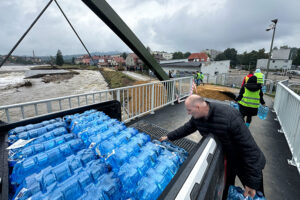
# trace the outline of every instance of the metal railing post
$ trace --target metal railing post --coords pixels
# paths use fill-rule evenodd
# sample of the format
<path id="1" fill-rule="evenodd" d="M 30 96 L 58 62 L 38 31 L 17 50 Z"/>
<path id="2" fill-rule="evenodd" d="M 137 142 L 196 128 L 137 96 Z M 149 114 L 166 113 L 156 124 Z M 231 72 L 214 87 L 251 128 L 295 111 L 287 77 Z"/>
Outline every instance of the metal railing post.
<path id="1" fill-rule="evenodd" d="M 154 84 L 152 84 L 151 98 L 151 114 L 154 114 Z"/>
<path id="2" fill-rule="evenodd" d="M 6 107 L 5 111 L 7 120 L 7 122 L 10 122 L 10 118 L 8 109 Z"/>
<path id="3" fill-rule="evenodd" d="M 120 102 L 120 90 L 117 90 L 117 97 L 116 97 L 119 102 Z M 124 98 L 124 97 L 123 96 L 123 98 Z"/>
<path id="4" fill-rule="evenodd" d="M 49 113 L 53 112 L 52 111 L 51 101 L 50 101 L 48 102 L 47 103 L 47 112 Z"/>
<path id="5" fill-rule="evenodd" d="M 173 79 L 172 82 L 172 87 L 173 85 L 172 90 L 172 94 L 171 92 L 172 97 L 172 101 L 171 105 L 174 105 L 175 98 L 174 100 L 175 92 L 176 83 L 175 85 L 176 80 Z"/>

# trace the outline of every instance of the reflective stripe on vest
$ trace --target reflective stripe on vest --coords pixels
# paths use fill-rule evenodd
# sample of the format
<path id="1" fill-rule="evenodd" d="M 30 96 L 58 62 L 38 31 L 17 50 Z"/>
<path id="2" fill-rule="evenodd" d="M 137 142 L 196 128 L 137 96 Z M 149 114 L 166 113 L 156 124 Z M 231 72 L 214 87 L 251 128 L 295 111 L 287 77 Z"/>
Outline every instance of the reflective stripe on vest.
<path id="1" fill-rule="evenodd" d="M 245 87 L 245 91 L 243 95 L 243 98 L 238 102 L 242 105 L 248 107 L 254 108 L 258 108 L 260 104 L 260 95 L 259 97 L 260 90 L 255 91 L 253 92 L 249 90 Z"/>
<path id="2" fill-rule="evenodd" d="M 254 74 L 257 78 L 257 83 L 259 83 L 263 84 L 264 83 L 263 78 L 263 74 L 261 73 L 256 73 Z"/>

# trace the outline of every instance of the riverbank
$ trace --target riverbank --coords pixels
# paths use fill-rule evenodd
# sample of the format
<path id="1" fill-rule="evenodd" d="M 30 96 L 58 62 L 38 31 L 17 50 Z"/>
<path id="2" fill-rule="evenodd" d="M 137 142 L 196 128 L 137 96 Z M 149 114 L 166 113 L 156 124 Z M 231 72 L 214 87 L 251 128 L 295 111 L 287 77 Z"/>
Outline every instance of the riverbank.
<path id="1" fill-rule="evenodd" d="M 112 89 L 122 87 L 130 86 L 135 84 L 136 82 L 137 81 L 132 78 L 119 71 L 112 70 L 108 68 L 102 68 L 100 71 L 100 72 L 104 78 L 106 82 L 107 83 L 109 88 Z"/>

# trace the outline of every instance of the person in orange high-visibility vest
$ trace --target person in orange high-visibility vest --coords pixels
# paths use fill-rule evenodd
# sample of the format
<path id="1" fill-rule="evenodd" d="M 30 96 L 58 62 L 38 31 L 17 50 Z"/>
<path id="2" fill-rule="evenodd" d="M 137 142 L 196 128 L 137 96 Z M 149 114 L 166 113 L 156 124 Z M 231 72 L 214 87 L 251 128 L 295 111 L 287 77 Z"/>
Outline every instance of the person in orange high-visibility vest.
<path id="1" fill-rule="evenodd" d="M 249 71 L 249 74 L 248 75 L 244 77 L 241 87 L 246 83 L 247 83 L 248 79 L 253 76 L 253 71 Z"/>

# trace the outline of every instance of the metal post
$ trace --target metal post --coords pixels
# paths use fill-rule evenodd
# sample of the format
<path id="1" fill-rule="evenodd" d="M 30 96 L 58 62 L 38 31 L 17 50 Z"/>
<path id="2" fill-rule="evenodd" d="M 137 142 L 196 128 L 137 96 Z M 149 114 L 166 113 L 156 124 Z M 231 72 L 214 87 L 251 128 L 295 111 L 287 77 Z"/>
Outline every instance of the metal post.
<path id="1" fill-rule="evenodd" d="M 117 99 L 120 103 L 120 90 L 117 90 Z M 123 96 L 123 98 L 124 98 L 124 97 Z"/>
<path id="2" fill-rule="evenodd" d="M 278 20 L 276 19 L 271 21 L 274 23 L 274 26 L 272 27 L 273 31 L 272 39 L 270 48 L 268 61 L 267 66 L 267 72 L 265 78 L 266 80 L 268 77 L 268 75 L 270 62 L 272 50 L 274 37 L 275 35 L 276 25 Z M 267 31 L 269 30 L 271 29 L 267 29 Z"/>
<path id="3" fill-rule="evenodd" d="M 128 45 L 128 46 L 155 74 L 159 80 L 169 80 L 168 76 L 154 58 L 131 30 L 125 23 L 111 7 L 105 0 L 82 0 L 103 22 L 114 32 L 118 35 L 123 42 Z"/>
<path id="4" fill-rule="evenodd" d="M 152 84 L 151 98 L 151 114 L 154 114 L 154 84 Z"/>
<path id="5" fill-rule="evenodd" d="M 171 96 L 172 94 L 171 98 L 172 96 L 172 101 L 171 105 L 174 105 L 174 102 L 175 98 L 174 100 L 175 92 L 175 86 L 176 88 L 175 84 L 175 80 L 172 81 L 172 87 L 173 85 L 172 90 Z"/>

